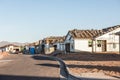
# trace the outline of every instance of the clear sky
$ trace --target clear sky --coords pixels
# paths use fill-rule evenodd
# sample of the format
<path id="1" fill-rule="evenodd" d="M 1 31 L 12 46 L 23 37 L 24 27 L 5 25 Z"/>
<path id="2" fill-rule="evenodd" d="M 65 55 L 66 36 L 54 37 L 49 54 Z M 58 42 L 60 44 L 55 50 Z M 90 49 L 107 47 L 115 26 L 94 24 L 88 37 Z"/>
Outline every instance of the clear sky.
<path id="1" fill-rule="evenodd" d="M 120 0 L 0 0 L 0 41 L 4 41 L 21 42 L 31 42 L 39 40 L 48 36 L 62 36 L 67 34 L 68 30 L 75 29 L 100 29 L 116 25 L 120 25 Z"/>

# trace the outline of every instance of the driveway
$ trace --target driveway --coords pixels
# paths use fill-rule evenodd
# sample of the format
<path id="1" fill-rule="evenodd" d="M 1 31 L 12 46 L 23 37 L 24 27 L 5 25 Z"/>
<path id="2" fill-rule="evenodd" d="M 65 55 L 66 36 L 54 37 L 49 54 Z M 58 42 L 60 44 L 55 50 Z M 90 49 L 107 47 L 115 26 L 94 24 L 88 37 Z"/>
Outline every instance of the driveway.
<path id="1" fill-rule="evenodd" d="M 59 80 L 60 74 L 59 66 L 57 61 L 54 61 L 48 58 L 49 57 L 40 56 L 24 55 L 20 54 L 16 55 L 18 54 L 12 54 L 8 57 L 4 58 L 1 60 L 0 61 L 0 80 Z"/>

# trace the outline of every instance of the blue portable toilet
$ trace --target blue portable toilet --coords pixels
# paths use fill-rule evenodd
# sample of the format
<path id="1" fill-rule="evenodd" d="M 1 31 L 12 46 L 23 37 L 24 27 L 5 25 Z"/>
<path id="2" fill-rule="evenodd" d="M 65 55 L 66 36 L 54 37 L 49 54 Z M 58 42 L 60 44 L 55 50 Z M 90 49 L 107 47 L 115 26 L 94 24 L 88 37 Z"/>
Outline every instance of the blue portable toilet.
<path id="1" fill-rule="evenodd" d="M 30 54 L 35 54 L 35 49 L 32 45 L 32 47 L 30 47 Z"/>

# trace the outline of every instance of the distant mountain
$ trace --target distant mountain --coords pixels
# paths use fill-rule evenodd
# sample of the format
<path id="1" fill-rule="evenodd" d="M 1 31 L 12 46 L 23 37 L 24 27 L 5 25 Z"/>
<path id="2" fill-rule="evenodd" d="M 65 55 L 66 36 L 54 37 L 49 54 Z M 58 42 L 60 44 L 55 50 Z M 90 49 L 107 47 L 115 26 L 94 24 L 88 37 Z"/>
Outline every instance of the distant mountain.
<path id="1" fill-rule="evenodd" d="M 23 46 L 28 44 L 30 43 L 24 43 L 14 42 L 2 41 L 0 43 L 0 47 L 5 46 L 3 45 L 13 44 L 19 46 Z"/>

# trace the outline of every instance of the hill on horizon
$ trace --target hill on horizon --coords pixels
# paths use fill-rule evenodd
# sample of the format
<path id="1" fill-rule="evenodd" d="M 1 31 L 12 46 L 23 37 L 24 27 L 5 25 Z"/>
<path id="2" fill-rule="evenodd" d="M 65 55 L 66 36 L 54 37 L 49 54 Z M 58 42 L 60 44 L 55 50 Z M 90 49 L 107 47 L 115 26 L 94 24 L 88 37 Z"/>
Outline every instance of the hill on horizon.
<path id="1" fill-rule="evenodd" d="M 30 44 L 28 43 L 24 43 L 14 42 L 2 41 L 0 43 L 0 47 L 10 44 L 13 44 L 19 46 L 23 46 L 27 44 Z"/>

